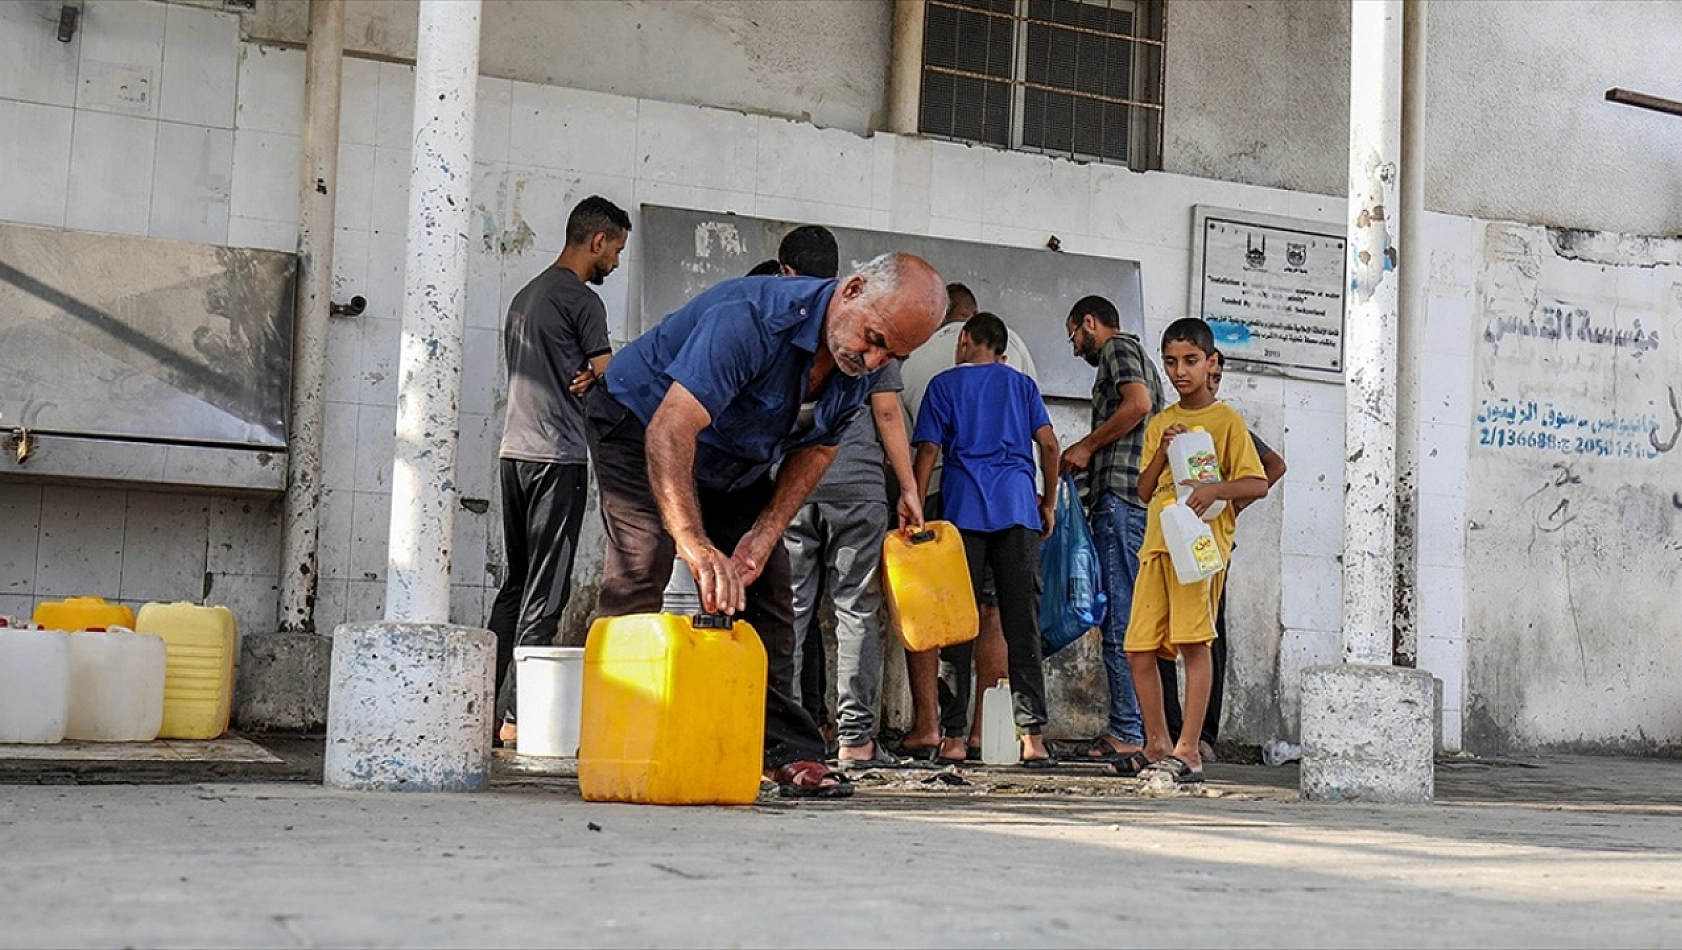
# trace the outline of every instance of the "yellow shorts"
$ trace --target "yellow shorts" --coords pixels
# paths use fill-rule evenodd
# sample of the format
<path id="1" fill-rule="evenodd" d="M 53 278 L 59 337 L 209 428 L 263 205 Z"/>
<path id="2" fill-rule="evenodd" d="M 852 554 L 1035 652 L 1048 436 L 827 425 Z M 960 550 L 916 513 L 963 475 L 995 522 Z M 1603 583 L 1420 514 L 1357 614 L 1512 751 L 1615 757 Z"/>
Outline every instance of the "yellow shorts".
<path id="1" fill-rule="evenodd" d="M 1165 660 L 1177 657 L 1179 645 L 1213 642 L 1217 636 L 1214 625 L 1225 572 L 1220 572 L 1195 584 L 1183 585 L 1177 581 L 1169 555 L 1153 554 L 1141 562 L 1132 600 L 1131 612 L 1123 647 L 1128 653 L 1153 651 Z"/>

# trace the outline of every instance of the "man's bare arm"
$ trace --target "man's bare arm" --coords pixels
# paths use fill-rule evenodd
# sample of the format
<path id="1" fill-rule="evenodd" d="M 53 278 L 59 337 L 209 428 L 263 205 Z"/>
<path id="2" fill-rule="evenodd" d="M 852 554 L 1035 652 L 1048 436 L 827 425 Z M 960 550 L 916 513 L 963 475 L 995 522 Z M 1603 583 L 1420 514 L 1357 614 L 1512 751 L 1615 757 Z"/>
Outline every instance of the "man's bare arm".
<path id="1" fill-rule="evenodd" d="M 1060 469 L 1063 474 L 1087 470 L 1091 458 L 1096 452 L 1133 432 L 1150 414 L 1150 396 L 1146 385 L 1138 382 L 1127 382 L 1119 386 L 1122 401 L 1115 412 L 1088 435 L 1070 445 L 1063 453 Z"/>
<path id="2" fill-rule="evenodd" d="M 680 383 L 673 383 L 650 421 L 645 435 L 649 483 L 664 524 L 674 539 L 678 555 L 691 567 L 705 611 L 732 613 L 745 608 L 745 585 L 734 563 L 709 542 L 704 529 L 693 474 L 698 434 L 710 424 L 711 418 L 705 407 Z"/>
<path id="3" fill-rule="evenodd" d="M 880 392 L 871 395 L 870 401 L 877 432 L 890 466 L 900 487 L 901 495 L 897 505 L 900 527 L 923 524 L 922 496 L 917 493 L 908 435 L 898 393 Z"/>

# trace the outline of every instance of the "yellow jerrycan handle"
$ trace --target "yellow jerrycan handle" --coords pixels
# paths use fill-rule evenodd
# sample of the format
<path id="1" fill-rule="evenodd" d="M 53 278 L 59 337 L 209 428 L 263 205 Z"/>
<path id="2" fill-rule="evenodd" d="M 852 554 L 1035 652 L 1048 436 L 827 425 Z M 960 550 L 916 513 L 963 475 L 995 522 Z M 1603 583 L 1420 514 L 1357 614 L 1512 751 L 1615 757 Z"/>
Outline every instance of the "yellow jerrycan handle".
<path id="1" fill-rule="evenodd" d="M 734 617 L 721 612 L 715 613 L 699 612 L 691 616 L 691 627 L 697 631 L 729 631 L 733 629 L 734 623 Z"/>
<path id="2" fill-rule="evenodd" d="M 914 545 L 931 542 L 936 539 L 936 532 L 931 528 L 926 527 L 920 530 L 910 533 L 908 537 L 909 542 Z"/>

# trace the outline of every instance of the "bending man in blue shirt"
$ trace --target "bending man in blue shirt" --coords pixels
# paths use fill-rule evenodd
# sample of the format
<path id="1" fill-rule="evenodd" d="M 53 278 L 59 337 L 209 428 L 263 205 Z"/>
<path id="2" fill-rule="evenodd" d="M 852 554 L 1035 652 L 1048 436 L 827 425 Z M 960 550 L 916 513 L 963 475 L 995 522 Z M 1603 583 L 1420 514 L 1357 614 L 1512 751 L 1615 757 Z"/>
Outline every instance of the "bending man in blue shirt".
<path id="1" fill-rule="evenodd" d="M 792 700 L 794 627 L 789 559 L 781 540 L 788 523 L 832 461 L 841 432 L 867 398 L 877 370 L 925 342 L 938 325 L 947 300 L 943 281 L 926 261 L 907 253 L 876 257 L 842 280 L 752 276 L 725 282 L 703 293 L 627 346 L 608 366 L 604 386 L 591 389 L 585 411 L 608 543 L 597 611 L 598 618 L 658 611 L 675 554 L 690 565 L 704 609 L 742 615 L 762 637 L 769 657 L 765 763 L 786 797 L 850 795 L 851 785 L 821 764 L 826 749 L 816 723 Z"/>

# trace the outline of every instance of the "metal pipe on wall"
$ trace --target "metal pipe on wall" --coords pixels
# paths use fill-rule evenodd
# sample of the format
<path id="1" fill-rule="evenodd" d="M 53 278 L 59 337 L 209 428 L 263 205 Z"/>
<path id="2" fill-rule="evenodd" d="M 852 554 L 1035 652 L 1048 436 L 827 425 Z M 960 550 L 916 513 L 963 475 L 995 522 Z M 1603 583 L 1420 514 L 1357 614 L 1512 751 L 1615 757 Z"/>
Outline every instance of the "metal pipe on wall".
<path id="1" fill-rule="evenodd" d="M 1395 611 L 1392 651 L 1396 665 L 1416 666 L 1418 651 L 1417 610 L 1419 482 L 1423 355 L 1427 301 L 1429 246 L 1424 236 L 1425 144 L 1424 115 L 1427 0 L 1406 0 L 1403 12 L 1400 203 L 1397 374 L 1395 550 Z"/>
<path id="2" fill-rule="evenodd" d="M 345 0 L 310 0 L 306 72 L 306 112 L 303 132 L 298 251 L 300 272 L 293 333 L 292 397 L 288 433 L 288 476 L 284 510 L 279 612 L 280 630 L 288 632 L 313 632 L 317 577 L 328 328 L 332 290 Z"/>
<path id="3" fill-rule="evenodd" d="M 898 134 L 914 134 L 918 131 L 925 16 L 924 0 L 895 0 L 888 82 L 888 131 Z"/>
<path id="4" fill-rule="evenodd" d="M 473 143 L 481 19 L 480 0 L 434 0 L 420 4 L 404 298 L 385 617 L 390 622 L 447 623 L 449 618 L 450 563 L 457 492 L 455 479 L 459 428 L 458 414 L 473 169 Z"/>
<path id="5" fill-rule="evenodd" d="M 1343 560 L 1343 661 L 1386 666 L 1392 663 L 1395 571 L 1396 425 L 1396 365 L 1398 284 L 1396 242 L 1400 213 L 1397 190 L 1400 155 L 1402 0 L 1355 0 L 1351 5 L 1351 51 L 1348 257 L 1349 291 L 1346 338 L 1346 473 Z"/>

